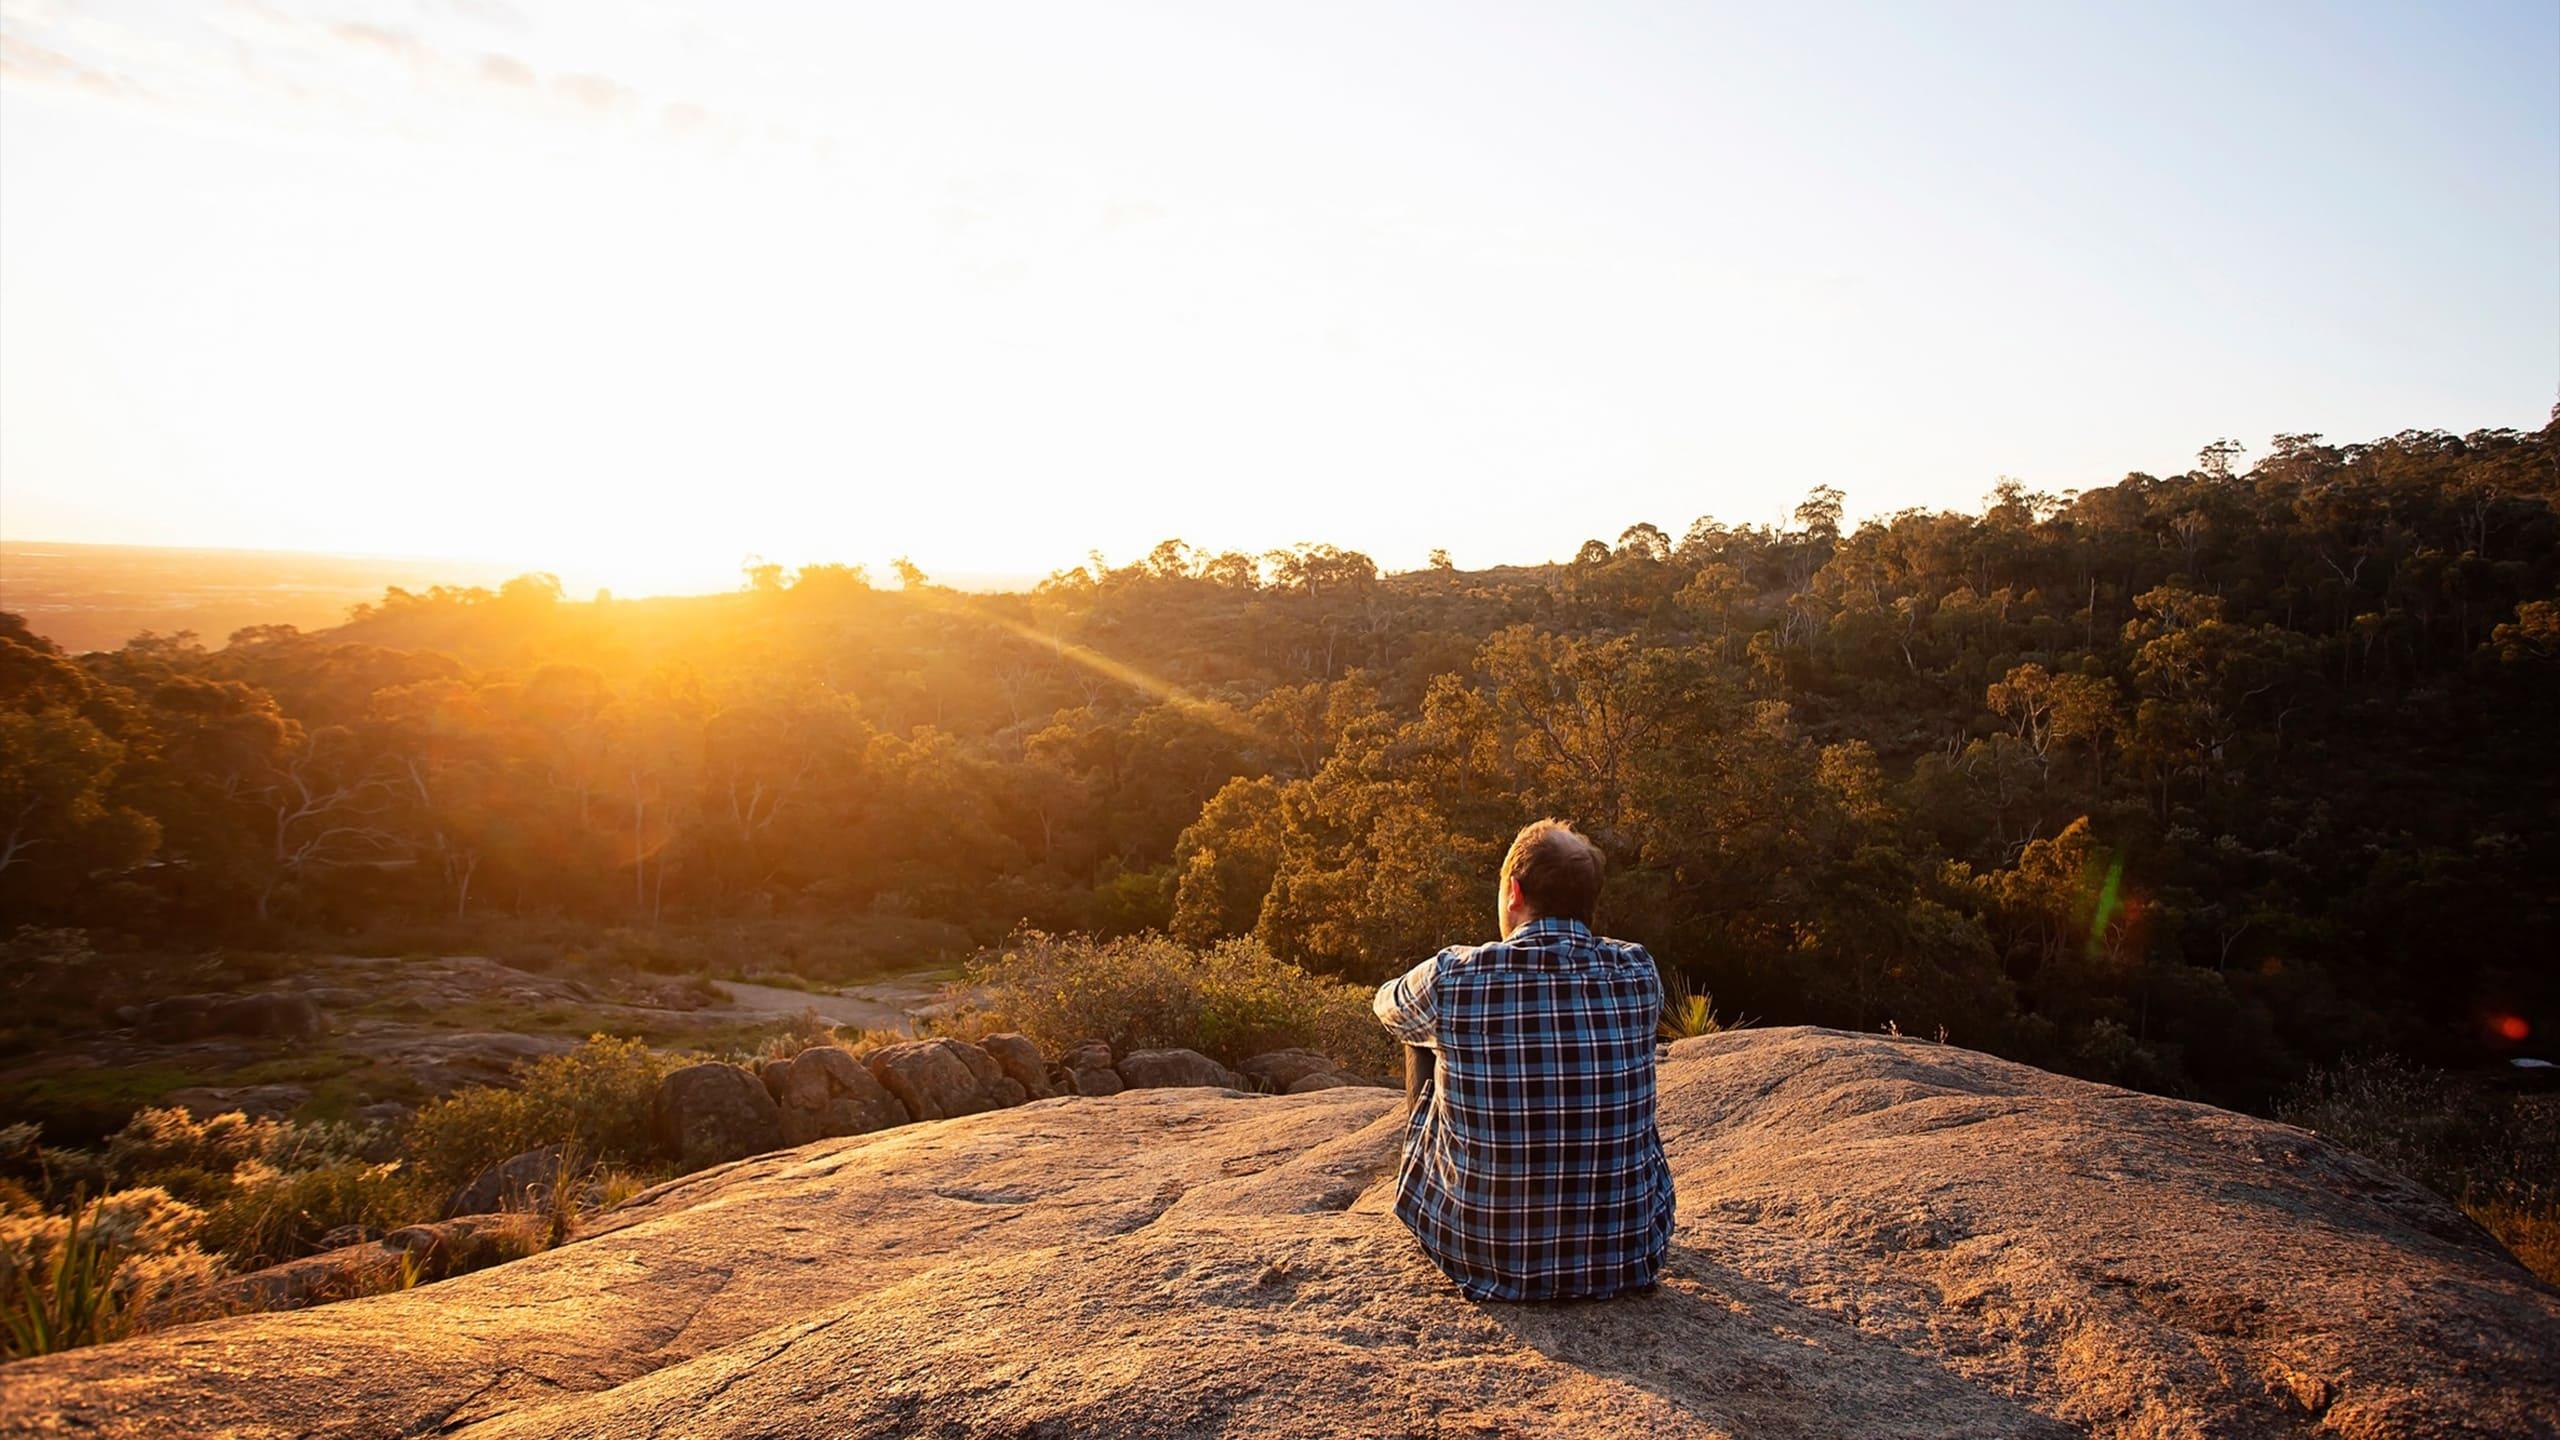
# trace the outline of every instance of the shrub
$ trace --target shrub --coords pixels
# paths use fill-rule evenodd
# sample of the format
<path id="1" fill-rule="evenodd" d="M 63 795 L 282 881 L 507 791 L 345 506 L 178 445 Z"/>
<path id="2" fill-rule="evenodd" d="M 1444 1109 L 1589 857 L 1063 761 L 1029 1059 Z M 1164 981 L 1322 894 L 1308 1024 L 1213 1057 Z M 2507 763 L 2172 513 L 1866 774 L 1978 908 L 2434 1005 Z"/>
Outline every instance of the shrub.
<path id="1" fill-rule="evenodd" d="M 674 1062 L 655 1054 L 643 1041 L 596 1035 L 574 1050 L 521 1067 L 516 1088 L 474 1087 L 427 1106 L 411 1119 L 406 1148 L 423 1179 L 448 1189 L 468 1182 L 489 1166 L 523 1152 L 553 1145 L 566 1145 L 599 1162 L 628 1164 L 647 1161 L 651 1153 L 651 1106 L 657 1084 Z"/>
<path id="2" fill-rule="evenodd" d="M 2454 1201 L 2543 1279 L 2560 1284 L 2560 1105 L 2494 1093 L 2445 1073 L 2382 1054 L 2315 1069 L 2277 1100 L 2276 1115 L 2404 1174 Z"/>
<path id="3" fill-rule="evenodd" d="M 208 1209 L 203 1232 L 205 1242 L 244 1268 L 257 1268 L 312 1253 L 323 1236 L 345 1224 L 367 1225 L 386 1231 L 432 1216 L 441 1197 L 430 1193 L 415 1173 L 399 1163 L 369 1164 L 359 1161 L 342 1161 L 288 1172 L 254 1162 L 235 1172 L 227 1194 Z"/>
<path id="4" fill-rule="evenodd" d="M 805 1008 L 796 1015 L 776 1025 L 759 1040 L 748 1056 L 749 1060 L 790 1059 L 805 1050 L 838 1043 L 838 1029 L 811 1008 Z"/>
<path id="5" fill-rule="evenodd" d="M 271 1119 L 253 1120 L 236 1111 L 199 1121 L 183 1107 L 142 1108 L 106 1142 L 105 1157 L 109 1170 L 120 1178 L 131 1179 L 161 1171 L 178 1170 L 227 1174 L 245 1162 L 268 1160 L 290 1129 L 285 1122 Z"/>
<path id="6" fill-rule="evenodd" d="M 12 1359 L 50 1353 L 115 1338 L 128 1327 L 112 1283 L 123 1257 L 102 1242 L 76 1209 L 71 1215 L 15 1214 L 0 1218 L 0 1348 L 0 1358 Z"/>
<path id="7" fill-rule="evenodd" d="M 885 1046 L 915 1039 L 915 1035 L 899 1030 L 876 1027 L 866 1027 L 849 1034 L 839 1030 L 834 1043 L 860 1057 Z"/>
<path id="8" fill-rule="evenodd" d="M 1368 992 L 1361 987 L 1332 982 L 1274 957 L 1255 939 L 1230 939 L 1199 951 L 1155 933 L 1105 940 L 1023 931 L 999 953 L 971 966 L 970 978 L 985 994 L 984 1009 L 1054 1054 L 1087 1039 L 1104 1039 L 1117 1051 L 1161 1047 L 1189 1047 L 1230 1065 L 1257 1053 L 1293 1046 L 1311 1047 L 1365 1073 L 1385 1074 L 1398 1063 L 1394 1044 L 1370 1014 Z"/>
<path id="9" fill-rule="evenodd" d="M 138 1316 L 208 1282 L 218 1271 L 214 1260 L 192 1242 L 204 1219 L 203 1212 L 154 1186 L 110 1193 L 56 1215 L 22 1211 L 0 1215 L 0 1359 L 42 1354 L 113 1339 L 130 1332 Z"/>

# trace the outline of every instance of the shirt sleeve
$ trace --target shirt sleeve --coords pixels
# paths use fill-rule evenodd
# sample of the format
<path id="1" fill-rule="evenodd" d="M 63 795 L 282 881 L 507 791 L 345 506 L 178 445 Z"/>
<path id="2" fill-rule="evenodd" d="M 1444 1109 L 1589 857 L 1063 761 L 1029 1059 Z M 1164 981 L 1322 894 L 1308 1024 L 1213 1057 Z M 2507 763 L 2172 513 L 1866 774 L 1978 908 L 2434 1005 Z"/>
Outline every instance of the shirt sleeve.
<path id="1" fill-rule="evenodd" d="M 1435 955 L 1379 988 L 1372 1007 L 1383 1025 L 1403 1043 L 1426 1046 L 1437 1043 L 1437 1006 L 1435 982 L 1441 956 Z"/>

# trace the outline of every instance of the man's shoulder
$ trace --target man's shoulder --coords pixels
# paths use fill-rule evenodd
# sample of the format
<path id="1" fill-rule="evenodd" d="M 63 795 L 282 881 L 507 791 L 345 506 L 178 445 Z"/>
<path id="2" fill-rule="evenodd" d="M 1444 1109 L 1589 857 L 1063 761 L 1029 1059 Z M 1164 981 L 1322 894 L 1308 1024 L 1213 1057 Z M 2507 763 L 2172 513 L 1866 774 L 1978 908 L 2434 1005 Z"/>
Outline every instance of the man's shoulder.
<path id="1" fill-rule="evenodd" d="M 1449 946 L 1435 957 L 1437 973 L 1450 974 L 1472 968 L 1481 970 L 1508 963 L 1536 963 L 1559 953 L 1606 963 L 1652 966 L 1656 963 L 1647 948 L 1637 942 L 1601 936 L 1585 928 L 1570 932 L 1552 931 L 1518 934 L 1509 938 L 1476 944 Z"/>
<path id="2" fill-rule="evenodd" d="M 1497 940 L 1475 944 L 1450 945 L 1438 952 L 1432 959 L 1435 974 L 1446 976 L 1474 967 L 1480 967 L 1489 961 L 1500 958 L 1497 953 L 1506 948 L 1508 942 Z"/>
<path id="3" fill-rule="evenodd" d="M 1652 964 L 1653 958 L 1647 948 L 1638 942 L 1606 937 L 1595 937 L 1595 943 L 1600 950 L 1622 959 Z"/>

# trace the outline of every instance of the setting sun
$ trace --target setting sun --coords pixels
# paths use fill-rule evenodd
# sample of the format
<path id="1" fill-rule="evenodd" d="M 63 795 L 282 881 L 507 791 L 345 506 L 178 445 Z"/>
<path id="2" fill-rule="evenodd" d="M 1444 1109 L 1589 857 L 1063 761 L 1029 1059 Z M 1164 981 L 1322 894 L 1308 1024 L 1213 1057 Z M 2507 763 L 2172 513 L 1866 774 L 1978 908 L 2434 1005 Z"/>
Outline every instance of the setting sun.
<path id="1" fill-rule="evenodd" d="M 1145 6 L 834 7 L 227 4 L 165 17 L 150 6 L 11 0 L 0 89 L 0 411 L 6 538 L 283 548 L 504 561 L 627 594 L 731 587 L 748 556 L 1024 578 L 1175 535 L 1214 551 L 1326 538 L 1408 568 L 1441 546 L 1467 564 L 1555 559 L 1633 523 L 1773 522 L 1816 485 L 1846 489 L 1855 515 L 1974 503 L 2005 473 L 2057 492 L 2180 467 L 2214 436 L 2525 423 L 2551 403 L 2556 215 L 2536 185 L 2550 118 L 2532 91 L 2442 78 L 2450 61 L 2521 77 L 2550 55 L 2374 14 L 2333 24 L 2309 52 L 2269 13 L 2212 45 L 2124 14 L 2020 8 L 1987 38 L 1903 10 L 1593 9 L 1480 16 L 1462 7 L 1167 11 Z M 2307 222 L 2324 196 L 2382 183 L 2396 196 L 2352 227 Z M 2416 85 L 2436 98 L 2386 113 L 2354 97 Z M 2130 105 L 2172 76 L 2209 104 Z M 2320 113 L 2321 140 L 2304 148 L 2276 106 Z M 2490 208 L 2458 230 L 2424 218 L 2456 200 Z"/>
<path id="2" fill-rule="evenodd" d="M 2560 10 L 2550 0 L 2104 5 L 2092 0 L 1313 0 L 1256 5 L 1127 0 L 0 0 L 0 1438 L 1154 1440 L 2001 1440 L 2560 1435 L 2560 374 Z"/>

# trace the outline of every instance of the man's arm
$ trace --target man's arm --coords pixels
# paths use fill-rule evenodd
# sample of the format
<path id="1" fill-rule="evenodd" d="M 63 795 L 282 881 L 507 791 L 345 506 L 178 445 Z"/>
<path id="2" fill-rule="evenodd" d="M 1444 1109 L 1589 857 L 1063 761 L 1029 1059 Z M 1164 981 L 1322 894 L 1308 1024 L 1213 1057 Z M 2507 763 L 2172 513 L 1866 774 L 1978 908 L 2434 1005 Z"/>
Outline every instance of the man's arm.
<path id="1" fill-rule="evenodd" d="M 1408 1045 L 1427 1046 L 1436 1044 L 1437 1017 L 1435 983 L 1440 957 L 1436 955 L 1380 987 L 1372 1009 L 1389 1032 Z"/>
<path id="2" fill-rule="evenodd" d="M 1436 1044 L 1436 979 L 1440 956 L 1434 956 L 1381 987 L 1372 1006 L 1380 1021 L 1404 1045 L 1406 1102 L 1409 1110 L 1419 1104 L 1423 1080 L 1431 1070 L 1429 1046 Z"/>

